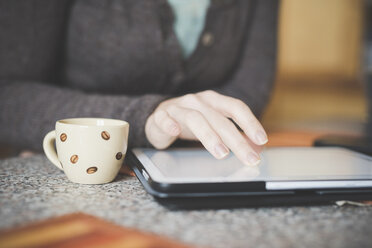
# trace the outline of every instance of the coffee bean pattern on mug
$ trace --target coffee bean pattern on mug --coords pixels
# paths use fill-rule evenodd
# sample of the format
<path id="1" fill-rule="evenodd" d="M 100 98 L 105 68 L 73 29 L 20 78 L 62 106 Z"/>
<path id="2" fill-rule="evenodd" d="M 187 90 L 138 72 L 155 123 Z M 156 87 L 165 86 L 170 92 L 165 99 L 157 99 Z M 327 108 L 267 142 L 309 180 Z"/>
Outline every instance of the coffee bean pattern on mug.
<path id="1" fill-rule="evenodd" d="M 67 138 L 67 135 L 64 133 L 63 132 L 60 136 L 60 140 L 63 142 L 65 142 Z"/>
<path id="2" fill-rule="evenodd" d="M 98 170 L 97 167 L 90 167 L 87 169 L 87 173 L 90 174 L 92 174 L 96 172 Z"/>
<path id="3" fill-rule="evenodd" d="M 110 134 L 106 131 L 102 131 L 101 133 L 101 137 L 105 140 L 109 140 L 110 138 Z"/>
<path id="4" fill-rule="evenodd" d="M 116 159 L 119 160 L 122 158 L 122 153 L 120 152 L 119 151 L 116 155 Z"/>
<path id="5" fill-rule="evenodd" d="M 70 159 L 71 163 L 73 163 L 73 164 L 77 163 L 79 158 L 78 159 L 78 155 L 72 155 Z"/>
<path id="6" fill-rule="evenodd" d="M 78 162 L 79 158 L 79 156 L 75 154 L 71 156 L 70 161 L 72 164 L 76 164 Z M 101 137 L 105 140 L 109 140 L 110 138 L 110 134 L 106 131 L 102 131 L 101 133 Z M 92 174 L 96 172 L 97 172 L 98 168 L 96 167 L 90 167 L 85 171 L 89 174 Z M 62 133 L 60 136 L 60 140 L 64 143 L 67 139 L 67 135 L 66 133 Z M 117 160 L 121 160 L 123 157 L 123 156 L 122 152 L 117 152 L 119 153 L 116 153 L 115 157 Z M 62 162 L 61 164 L 62 168 L 63 168 Z"/>

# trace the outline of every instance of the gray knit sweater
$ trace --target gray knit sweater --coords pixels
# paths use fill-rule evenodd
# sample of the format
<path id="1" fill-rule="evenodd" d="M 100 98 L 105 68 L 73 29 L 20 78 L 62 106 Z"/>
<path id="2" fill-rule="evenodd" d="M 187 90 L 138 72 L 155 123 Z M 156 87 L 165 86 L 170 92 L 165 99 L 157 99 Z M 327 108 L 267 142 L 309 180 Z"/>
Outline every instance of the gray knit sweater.
<path id="1" fill-rule="evenodd" d="M 172 27 L 173 13 L 166 0 L 89 0 L 84 1 L 56 0 L 0 0 L 0 143 L 37 150 L 41 150 L 42 139 L 47 132 L 54 129 L 55 120 L 73 117 L 103 117 L 127 120 L 131 123 L 129 142 L 130 146 L 148 146 L 144 131 L 145 121 L 160 102 L 167 98 L 208 89 L 212 89 L 224 94 L 239 98 L 247 103 L 257 116 L 261 113 L 267 100 L 274 77 L 276 48 L 276 34 L 278 3 L 273 0 L 250 1 L 246 0 L 213 0 L 207 14 L 205 27 L 195 51 L 187 60 L 183 59 L 179 43 Z"/>

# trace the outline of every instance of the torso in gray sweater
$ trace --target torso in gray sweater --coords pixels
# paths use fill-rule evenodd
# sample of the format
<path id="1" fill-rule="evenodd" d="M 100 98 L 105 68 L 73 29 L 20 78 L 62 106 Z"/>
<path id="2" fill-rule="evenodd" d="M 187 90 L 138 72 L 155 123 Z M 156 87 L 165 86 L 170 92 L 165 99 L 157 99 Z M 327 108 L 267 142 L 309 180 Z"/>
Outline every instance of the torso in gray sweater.
<path id="1" fill-rule="evenodd" d="M 250 1 L 246 0 L 213 0 L 207 14 L 205 26 L 196 49 L 188 59 L 184 60 L 179 43 L 172 27 L 174 17 L 171 9 L 166 0 L 100 0 L 80 1 L 58 0 L 0 0 L 0 143 L 40 150 L 42 139 L 46 132 L 53 129 L 55 120 L 72 117 L 104 117 L 128 120 L 131 125 L 129 141 L 130 146 L 147 146 L 144 129 L 146 119 L 161 101 L 167 98 L 208 89 L 238 98 L 246 102 L 257 116 L 261 113 L 267 100 L 274 77 L 276 54 L 276 34 L 278 2 L 273 0 Z"/>

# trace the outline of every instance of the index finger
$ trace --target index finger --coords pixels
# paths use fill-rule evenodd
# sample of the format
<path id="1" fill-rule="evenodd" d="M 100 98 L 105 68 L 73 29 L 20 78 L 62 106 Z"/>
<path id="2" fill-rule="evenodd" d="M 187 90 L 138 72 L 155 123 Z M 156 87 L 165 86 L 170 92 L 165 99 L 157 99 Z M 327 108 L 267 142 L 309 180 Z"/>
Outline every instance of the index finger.
<path id="1" fill-rule="evenodd" d="M 261 124 L 247 105 L 242 101 L 232 97 L 222 95 L 216 92 L 212 91 L 206 91 L 199 95 L 202 101 L 209 105 L 218 111 L 225 116 L 234 120 L 240 127 L 244 132 L 255 144 L 260 145 L 267 143 L 268 139 L 267 135 L 264 129 Z"/>

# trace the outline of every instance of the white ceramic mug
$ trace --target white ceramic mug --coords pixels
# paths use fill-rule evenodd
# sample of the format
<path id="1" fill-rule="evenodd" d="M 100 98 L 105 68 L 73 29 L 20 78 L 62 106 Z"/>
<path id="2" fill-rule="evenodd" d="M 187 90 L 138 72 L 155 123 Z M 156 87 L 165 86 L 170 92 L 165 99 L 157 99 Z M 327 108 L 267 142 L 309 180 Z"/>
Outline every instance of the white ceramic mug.
<path id="1" fill-rule="evenodd" d="M 126 153 L 127 147 L 129 129 L 129 125 L 126 121 L 100 118 L 73 118 L 56 121 L 55 131 L 49 132 L 45 137 L 43 143 L 44 152 L 49 160 L 60 169 L 64 171 L 69 180 L 73 182 L 85 184 L 98 184 L 107 183 L 113 181 L 119 171 Z M 55 150 L 54 143 L 57 145 Z"/>

